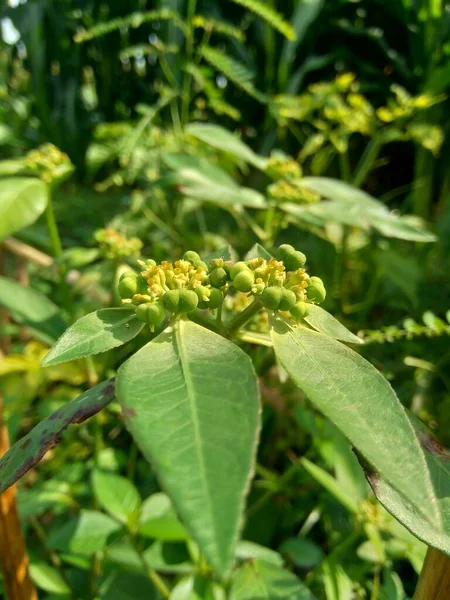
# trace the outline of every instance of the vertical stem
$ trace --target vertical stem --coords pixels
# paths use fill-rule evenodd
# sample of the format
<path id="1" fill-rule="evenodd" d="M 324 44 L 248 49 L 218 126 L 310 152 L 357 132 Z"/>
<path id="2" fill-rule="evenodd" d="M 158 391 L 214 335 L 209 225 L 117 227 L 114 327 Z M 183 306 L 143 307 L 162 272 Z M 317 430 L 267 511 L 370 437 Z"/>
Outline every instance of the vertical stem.
<path id="1" fill-rule="evenodd" d="M 348 152 L 341 152 L 338 154 L 339 158 L 340 174 L 342 180 L 346 182 L 350 182 L 351 178 L 351 170 Z"/>
<path id="2" fill-rule="evenodd" d="M 0 495 L 0 566 L 3 576 L 3 582 L 8 600 L 37 600 L 37 594 L 29 574 L 29 561 L 16 505 L 16 487 L 12 486 Z M 0 458 L 10 449 L 8 430 L 4 419 L 3 398 L 0 391 Z M 0 357 L 6 349 L 3 346 L 3 340 L 0 340 Z M 0 261 L 0 275 L 3 266 Z"/>
<path id="3" fill-rule="evenodd" d="M 186 47 L 186 63 L 192 59 L 194 47 L 194 30 L 192 26 L 192 20 L 195 15 L 197 0 L 188 0 L 187 15 Z M 182 101 L 182 115 L 181 115 L 183 124 L 187 124 L 189 117 L 190 94 L 191 78 L 190 73 L 185 69 L 183 82 Z"/>
<path id="4" fill-rule="evenodd" d="M 365 181 L 380 151 L 382 144 L 381 135 L 373 137 L 367 146 L 356 168 L 356 171 L 353 178 L 353 185 L 360 188 Z"/>
<path id="5" fill-rule="evenodd" d="M 428 548 L 427 554 L 420 575 L 413 600 L 448 600 L 450 597 L 450 557 L 432 548 Z"/>

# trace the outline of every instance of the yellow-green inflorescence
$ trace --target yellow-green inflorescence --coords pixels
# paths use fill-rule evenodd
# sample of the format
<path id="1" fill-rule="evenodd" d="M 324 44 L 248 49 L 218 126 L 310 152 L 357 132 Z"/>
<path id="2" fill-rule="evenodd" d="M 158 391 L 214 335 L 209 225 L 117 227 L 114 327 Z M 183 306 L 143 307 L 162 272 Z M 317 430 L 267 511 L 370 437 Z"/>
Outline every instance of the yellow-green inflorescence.
<path id="1" fill-rule="evenodd" d="M 206 264 L 195 251 L 187 251 L 181 260 L 174 262 L 164 261 L 157 265 L 154 260 L 138 261 L 141 267 L 141 273 L 129 271 L 121 275 L 118 288 L 122 303 L 136 306 L 136 317 L 149 325 L 151 330 L 162 324 L 168 313 L 175 315 L 188 314 L 197 308 L 214 310 L 220 307 L 228 290 L 241 292 L 260 300 L 263 306 L 270 311 L 279 311 L 288 312 L 290 317 L 296 321 L 301 321 L 308 313 L 308 305 L 321 303 L 325 298 L 326 292 L 322 279 L 315 277 L 310 277 L 304 268 L 306 258 L 304 254 L 289 245 L 282 245 L 275 252 L 275 257 L 268 259 L 259 257 L 244 261 L 228 261 L 223 258 L 216 258 Z"/>

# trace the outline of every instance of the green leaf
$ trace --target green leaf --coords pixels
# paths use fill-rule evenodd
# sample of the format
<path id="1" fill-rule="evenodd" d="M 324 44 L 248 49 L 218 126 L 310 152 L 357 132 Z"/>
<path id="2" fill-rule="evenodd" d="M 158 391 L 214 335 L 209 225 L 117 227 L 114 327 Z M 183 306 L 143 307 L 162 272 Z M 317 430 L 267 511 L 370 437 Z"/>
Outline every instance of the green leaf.
<path id="1" fill-rule="evenodd" d="M 0 304 L 10 311 L 14 319 L 38 332 L 38 337 L 43 341 L 50 344 L 63 333 L 66 327 L 66 323 L 62 317 L 59 308 L 42 294 L 30 288 L 26 288 L 14 281 L 0 276 Z"/>
<path id="2" fill-rule="evenodd" d="M 57 443 L 61 434 L 70 424 L 82 422 L 98 412 L 111 402 L 115 394 L 114 380 L 110 379 L 99 384 L 84 393 L 76 399 L 64 405 L 54 413 L 42 421 L 25 436 L 13 445 L 10 449 L 0 460 L 0 494 L 14 483 L 43 457 L 47 451 Z"/>
<path id="3" fill-rule="evenodd" d="M 231 0 L 235 3 L 246 8 L 259 16 L 271 26 L 278 31 L 289 40 L 292 41 L 296 39 L 296 32 L 292 27 L 283 17 L 283 16 L 263 1 L 257 0 Z"/>
<path id="4" fill-rule="evenodd" d="M 256 559 L 279 566 L 283 566 L 284 562 L 280 554 L 269 548 L 260 545 L 250 541 L 242 540 L 238 542 L 235 555 L 237 559 L 241 560 Z"/>
<path id="5" fill-rule="evenodd" d="M 255 258 L 261 257 L 267 260 L 269 260 L 274 257 L 264 248 L 264 247 L 257 243 L 249 250 L 249 251 L 245 256 L 245 260 L 249 260 Z"/>
<path id="6" fill-rule="evenodd" d="M 15 177 L 0 179 L 0 241 L 17 231 L 35 222 L 40 215 L 44 212 L 48 201 L 48 186 L 40 180 L 35 178 Z"/>
<path id="7" fill-rule="evenodd" d="M 54 567 L 42 562 L 32 563 L 29 568 L 31 578 L 37 587 L 49 593 L 65 595 L 71 593 L 71 591 L 61 574 L 59 570 Z"/>
<path id="8" fill-rule="evenodd" d="M 267 165 L 267 159 L 257 154 L 236 135 L 221 126 L 207 123 L 191 123 L 186 128 L 187 132 L 207 144 L 221 151 L 228 153 L 241 160 L 254 166 L 259 169 L 264 170 Z"/>
<path id="9" fill-rule="evenodd" d="M 144 558 L 149 567 L 154 569 L 162 573 L 174 573 L 181 574 L 192 573 L 195 569 L 194 565 L 190 562 L 190 558 L 184 543 L 155 541 L 144 553 Z"/>
<path id="10" fill-rule="evenodd" d="M 163 493 L 155 493 L 145 500 L 142 506 L 140 521 L 138 531 L 143 536 L 164 541 L 182 541 L 188 539 L 187 532 L 179 520 L 173 508 L 169 497 Z"/>
<path id="11" fill-rule="evenodd" d="M 286 321 L 274 318 L 271 322 L 271 333 L 277 358 L 293 380 L 307 395 L 312 402 L 337 426 L 364 457 L 391 485 L 405 493 L 430 525 L 440 526 L 440 517 L 433 499 L 430 475 L 423 453 L 413 428 L 403 408 L 386 379 L 369 363 L 350 349 L 331 338 L 302 327 L 291 327 Z"/>
<path id="12" fill-rule="evenodd" d="M 49 366 L 103 352 L 124 344 L 134 338 L 143 328 L 144 324 L 136 319 L 134 310 L 126 308 L 110 308 L 96 311 L 81 318 L 63 334 L 42 361 L 42 366 Z"/>
<path id="13" fill-rule="evenodd" d="M 348 493 L 348 492 L 337 480 L 321 467 L 305 458 L 301 458 L 301 463 L 309 474 L 321 485 L 339 502 L 348 510 L 354 514 L 358 514 L 358 503 L 356 499 Z"/>
<path id="14" fill-rule="evenodd" d="M 49 535 L 47 541 L 47 545 L 50 549 L 88 556 L 105 549 L 111 536 L 121 529 L 121 525 L 110 517 L 100 512 L 86 510 L 82 510 L 77 517 L 70 520 Z"/>
<path id="15" fill-rule="evenodd" d="M 131 526 L 137 521 L 141 504 L 140 494 L 132 482 L 123 477 L 107 472 L 95 469 L 92 474 L 92 485 L 94 494 L 100 506 L 114 517 L 123 523 Z"/>
<path id="16" fill-rule="evenodd" d="M 310 569 L 320 564 L 323 558 L 323 553 L 320 547 L 312 541 L 304 538 L 287 538 L 279 548 L 280 552 L 287 555 L 296 567 Z"/>
<path id="17" fill-rule="evenodd" d="M 225 594 L 221 594 L 221 590 L 217 589 L 215 585 L 210 581 L 201 576 L 198 575 L 186 577 L 179 581 L 172 590 L 170 596 L 170 600 L 221 600 L 221 599 L 225 600 Z"/>
<path id="18" fill-rule="evenodd" d="M 101 585 L 99 595 L 101 600 L 156 600 L 161 597 L 156 593 L 154 585 L 149 579 L 147 575 L 136 573 L 126 573 L 116 572 L 111 576 L 106 578 L 105 582 Z"/>
<path id="19" fill-rule="evenodd" d="M 305 320 L 309 325 L 317 331 L 323 334 L 344 342 L 358 344 L 364 343 L 363 340 L 352 333 L 329 313 L 319 306 L 313 305 L 309 305 L 309 313 Z"/>
<path id="20" fill-rule="evenodd" d="M 181 320 L 149 343 L 121 366 L 118 376 L 118 397 L 122 405 L 126 425 L 146 458 L 151 462 L 185 525 L 207 559 L 219 573 L 224 574 L 229 569 L 241 523 L 245 495 L 252 472 L 259 428 L 259 397 L 255 373 L 249 357 L 231 342 L 189 321 Z"/>
<path id="21" fill-rule="evenodd" d="M 231 589 L 230 600 L 313 600 L 314 598 L 311 593 L 297 577 L 288 571 L 278 566 L 258 560 L 243 565 L 235 574 Z"/>
<path id="22" fill-rule="evenodd" d="M 234 179 L 224 170 L 208 161 L 206 158 L 182 154 L 162 153 L 161 157 L 163 161 L 169 168 L 177 173 L 177 182 L 180 184 L 189 184 L 197 181 L 200 175 L 221 184 L 228 186 L 236 186 Z"/>
<path id="23" fill-rule="evenodd" d="M 226 261 L 233 260 L 237 260 L 236 256 L 236 251 L 230 245 L 210 253 L 207 255 L 202 257 L 202 260 L 207 263 L 216 258 L 222 258 Z"/>
<path id="24" fill-rule="evenodd" d="M 423 431 L 423 427 L 414 419 L 421 444 L 424 450 L 432 481 L 432 500 L 440 516 L 441 525 L 430 524 L 405 491 L 396 489 L 377 473 L 366 472 L 366 476 L 374 492 L 381 504 L 413 534 L 428 545 L 450 556 L 450 452 L 444 450 L 436 440 L 427 432 Z"/>

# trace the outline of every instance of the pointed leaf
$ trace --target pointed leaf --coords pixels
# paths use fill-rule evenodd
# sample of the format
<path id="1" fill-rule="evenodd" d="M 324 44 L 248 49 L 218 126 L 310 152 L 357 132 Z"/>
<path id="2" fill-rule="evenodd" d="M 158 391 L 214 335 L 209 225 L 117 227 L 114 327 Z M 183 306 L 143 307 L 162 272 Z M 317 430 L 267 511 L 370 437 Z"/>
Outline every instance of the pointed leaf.
<path id="1" fill-rule="evenodd" d="M 314 600 L 314 596 L 298 578 L 287 570 L 275 565 L 259 560 L 254 560 L 241 567 L 235 574 L 231 589 L 230 600 Z"/>
<path id="2" fill-rule="evenodd" d="M 319 332 L 338 340 L 349 343 L 360 344 L 364 343 L 363 340 L 352 333 L 329 313 L 319 306 L 313 305 L 309 305 L 309 313 L 305 320 L 309 325 Z"/>
<path id="3" fill-rule="evenodd" d="M 13 445 L 10 449 L 0 460 L 0 494 L 21 477 L 44 456 L 46 452 L 58 442 L 61 434 L 71 423 L 81 423 L 104 408 L 114 398 L 115 392 L 114 380 L 110 379 L 99 384 L 84 393 L 76 399 L 63 406 L 36 426 L 25 436 Z"/>
<path id="4" fill-rule="evenodd" d="M 245 260 L 249 260 L 255 258 L 261 257 L 267 260 L 269 260 L 274 257 L 261 245 L 257 243 L 249 250 L 245 257 Z"/>
<path id="5" fill-rule="evenodd" d="M 144 327 L 144 323 L 136 319 L 134 310 L 126 308 L 112 308 L 95 311 L 81 318 L 63 334 L 42 361 L 42 366 L 49 366 L 103 352 L 124 344 L 134 338 Z"/>
<path id="6" fill-rule="evenodd" d="M 163 493 L 155 493 L 145 500 L 142 505 L 139 529 L 139 533 L 146 537 L 157 539 L 164 541 L 182 541 L 188 539 L 187 532 L 179 520 L 173 508 L 169 497 Z"/>
<path id="7" fill-rule="evenodd" d="M 54 304 L 44 295 L 30 288 L 26 288 L 14 281 L 0 276 L 0 304 L 8 309 L 15 319 L 39 333 L 38 337 L 43 341 L 50 344 L 62 334 L 66 327 L 66 323 L 62 317 L 59 308 Z"/>
<path id="8" fill-rule="evenodd" d="M 277 358 L 296 384 L 307 394 L 309 398 L 345 435 L 370 464 L 396 489 L 402 489 L 428 522 L 439 527 L 440 517 L 433 499 L 430 474 L 419 442 L 405 411 L 388 382 L 373 366 L 349 348 L 330 338 L 302 327 L 292 327 L 282 319 L 272 319 L 271 333 Z"/>
<path id="9" fill-rule="evenodd" d="M 137 521 L 141 500 L 140 495 L 133 483 L 125 478 L 112 473 L 104 472 L 99 469 L 95 469 L 92 474 L 92 485 L 94 494 L 100 506 L 114 517 L 126 524 L 131 525 Z"/>
<path id="10" fill-rule="evenodd" d="M 245 353 L 231 342 L 189 321 L 181 320 L 148 344 L 122 365 L 118 377 L 118 397 L 122 405 L 126 425 L 143 453 L 156 469 L 163 486 L 173 501 L 179 515 L 206 558 L 220 574 L 225 574 L 229 569 L 241 523 L 244 499 L 253 469 L 259 422 L 259 399 L 256 378 L 251 361 Z"/>
<path id="11" fill-rule="evenodd" d="M 48 186 L 43 182 L 36 178 L 18 177 L 0 179 L 0 241 L 17 231 L 33 223 L 44 212 L 48 199 Z"/>
<path id="12" fill-rule="evenodd" d="M 54 594 L 68 595 L 71 591 L 61 574 L 59 570 L 52 566 L 42 562 L 30 564 L 30 574 L 31 578 L 37 587 L 47 592 Z"/>

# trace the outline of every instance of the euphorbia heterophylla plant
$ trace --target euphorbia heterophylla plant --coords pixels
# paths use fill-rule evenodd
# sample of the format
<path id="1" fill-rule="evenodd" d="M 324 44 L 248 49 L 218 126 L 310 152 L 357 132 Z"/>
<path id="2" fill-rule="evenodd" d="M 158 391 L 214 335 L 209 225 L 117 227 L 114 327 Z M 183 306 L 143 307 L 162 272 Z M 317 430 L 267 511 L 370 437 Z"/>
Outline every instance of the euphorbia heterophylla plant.
<path id="1" fill-rule="evenodd" d="M 27 435 L 31 442 L 20 440 L 0 462 L 1 491 L 13 483 L 38 460 L 69 423 L 81 421 L 104 407 L 116 393 L 128 430 L 158 476 L 162 487 L 170 496 L 185 527 L 216 574 L 226 579 L 230 572 L 245 510 L 245 498 L 253 472 L 260 425 L 260 402 L 257 379 L 250 356 L 240 347 L 242 341 L 272 345 L 279 363 L 316 406 L 346 435 L 360 456 L 375 490 L 381 490 L 381 501 L 420 538 L 441 551 L 449 551 L 450 526 L 435 483 L 434 470 L 424 445 L 388 382 L 372 365 L 344 344 L 362 342 L 319 305 L 327 295 L 322 279 L 307 272 L 305 254 L 284 244 L 271 253 L 257 245 L 243 260 L 233 261 L 227 249 L 212 258 L 202 259 L 192 250 L 175 262 L 140 261 L 141 272 L 124 272 L 117 287 L 123 307 L 98 310 L 80 319 L 63 334 L 44 359 L 44 364 L 53 365 L 113 349 L 138 336 L 148 336 L 148 342 L 120 366 L 116 380 L 101 383 L 47 419 L 44 436 L 43 423 Z M 268 314 L 267 331 L 256 333 L 248 327 L 259 312 Z"/>

